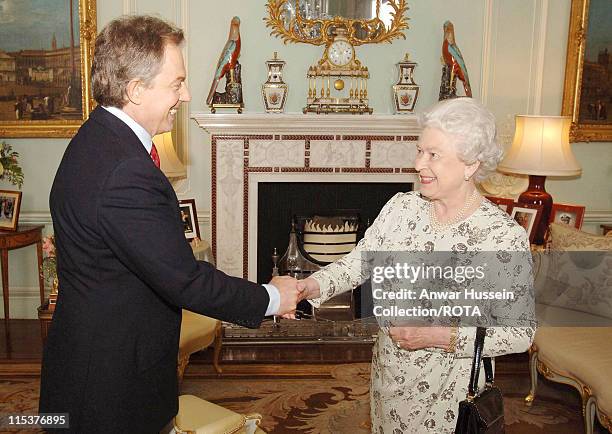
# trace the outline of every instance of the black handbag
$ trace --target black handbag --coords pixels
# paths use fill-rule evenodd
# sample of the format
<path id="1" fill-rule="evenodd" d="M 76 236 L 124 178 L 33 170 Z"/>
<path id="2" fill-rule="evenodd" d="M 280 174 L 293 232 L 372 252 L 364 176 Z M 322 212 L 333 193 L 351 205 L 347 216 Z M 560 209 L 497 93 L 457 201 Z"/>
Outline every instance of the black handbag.
<path id="1" fill-rule="evenodd" d="M 494 380 L 491 357 L 482 357 L 486 328 L 478 327 L 476 333 L 476 337 L 473 361 L 468 389 L 468 395 L 466 400 L 460 402 L 455 434 L 505 434 L 503 398 L 500 390 L 493 385 Z M 481 359 L 484 366 L 486 381 L 484 391 L 478 392 L 478 381 Z"/>

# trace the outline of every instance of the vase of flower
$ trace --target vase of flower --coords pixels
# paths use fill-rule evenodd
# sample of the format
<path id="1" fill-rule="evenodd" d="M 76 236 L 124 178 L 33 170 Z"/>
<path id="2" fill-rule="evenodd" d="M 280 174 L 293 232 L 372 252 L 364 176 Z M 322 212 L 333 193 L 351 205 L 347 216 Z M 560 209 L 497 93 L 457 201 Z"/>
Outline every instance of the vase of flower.
<path id="1" fill-rule="evenodd" d="M 18 162 L 19 154 L 13 150 L 11 145 L 3 141 L 0 143 L 0 179 L 6 180 L 20 189 L 22 187 L 24 180 L 24 176 L 23 171 Z"/>
<path id="2" fill-rule="evenodd" d="M 44 238 L 42 247 L 44 256 L 42 269 L 43 277 L 51 286 L 49 297 L 49 310 L 53 312 L 57 299 L 59 287 L 59 282 L 57 272 L 57 265 L 54 235 L 51 235 Z"/>

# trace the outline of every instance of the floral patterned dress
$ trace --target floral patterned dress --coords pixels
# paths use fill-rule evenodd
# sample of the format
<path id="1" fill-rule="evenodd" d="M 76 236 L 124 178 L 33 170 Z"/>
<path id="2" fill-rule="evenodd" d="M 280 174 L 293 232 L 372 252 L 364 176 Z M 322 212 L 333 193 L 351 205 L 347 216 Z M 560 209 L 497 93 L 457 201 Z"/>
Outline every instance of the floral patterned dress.
<path id="1" fill-rule="evenodd" d="M 397 348 L 382 328 L 374 345 L 371 372 L 371 408 L 372 432 L 378 434 L 419 433 L 453 433 L 456 422 L 458 403 L 466 397 L 474 345 L 475 327 L 459 327 L 456 349 L 451 353 L 433 347 L 414 351 Z M 321 289 L 321 297 L 310 301 L 316 307 L 333 296 L 362 284 L 361 269 L 361 253 L 367 251 L 477 251 L 490 252 L 529 251 L 529 244 L 525 231 L 503 211 L 487 200 L 483 200 L 478 209 L 467 219 L 435 232 L 430 225 L 429 209 L 430 203 L 416 192 L 396 194 L 383 208 L 375 221 L 353 251 L 340 260 L 313 274 Z M 487 329 L 483 355 L 493 357 L 504 354 L 525 352 L 531 344 L 535 331 L 535 327 L 492 327 Z M 508 290 L 514 290 L 525 299 L 533 300 L 533 282 L 531 266 L 511 269 L 505 279 L 510 282 Z M 524 305 L 531 309 L 532 304 L 527 300 Z"/>

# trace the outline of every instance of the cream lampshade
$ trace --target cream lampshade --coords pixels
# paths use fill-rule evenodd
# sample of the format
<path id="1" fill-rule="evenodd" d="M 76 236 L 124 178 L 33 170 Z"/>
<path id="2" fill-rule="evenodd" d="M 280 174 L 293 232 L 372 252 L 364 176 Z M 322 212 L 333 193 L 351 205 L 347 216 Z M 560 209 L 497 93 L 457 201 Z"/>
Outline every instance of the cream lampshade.
<path id="1" fill-rule="evenodd" d="M 545 182 L 546 176 L 575 176 L 581 174 L 581 168 L 572 151 L 569 141 L 569 133 L 571 122 L 570 117 L 554 116 L 537 116 L 517 115 L 515 133 L 512 145 L 505 158 L 498 166 L 498 170 L 504 172 L 529 175 L 529 188 L 519 196 L 518 203 L 529 203 L 543 206 L 542 215 L 534 240 L 535 244 L 543 244 L 552 206 L 552 197 L 545 191 Z"/>
<path id="2" fill-rule="evenodd" d="M 179 160 L 174 147 L 171 132 L 166 132 L 153 137 L 153 141 L 159 154 L 160 162 L 160 168 L 165 175 L 169 178 L 183 177 L 186 176 L 186 169 L 182 162 Z"/>

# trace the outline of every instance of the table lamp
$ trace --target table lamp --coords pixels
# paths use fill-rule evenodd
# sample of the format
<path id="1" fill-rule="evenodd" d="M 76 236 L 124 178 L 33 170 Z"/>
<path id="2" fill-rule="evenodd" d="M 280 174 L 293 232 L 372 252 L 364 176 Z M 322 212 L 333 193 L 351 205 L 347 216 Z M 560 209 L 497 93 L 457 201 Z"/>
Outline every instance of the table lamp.
<path id="1" fill-rule="evenodd" d="M 498 169 L 503 172 L 529 175 L 529 187 L 518 198 L 519 203 L 542 205 L 542 214 L 534 239 L 534 244 L 543 244 L 553 202 L 552 197 L 545 189 L 545 182 L 546 176 L 557 176 L 566 177 L 579 175 L 581 171 L 580 165 L 573 154 L 569 141 L 569 134 L 571 118 L 562 116 L 539 116 L 517 115 L 515 132 L 512 145 L 503 161 L 499 164 Z"/>
<path id="2" fill-rule="evenodd" d="M 153 142 L 154 142 L 160 158 L 160 168 L 165 175 L 169 178 L 186 177 L 186 169 L 182 162 L 179 160 L 174 147 L 171 132 L 166 132 L 153 137 Z"/>

